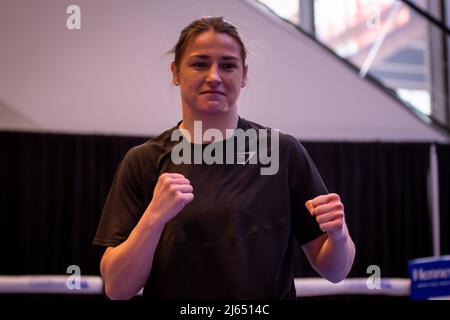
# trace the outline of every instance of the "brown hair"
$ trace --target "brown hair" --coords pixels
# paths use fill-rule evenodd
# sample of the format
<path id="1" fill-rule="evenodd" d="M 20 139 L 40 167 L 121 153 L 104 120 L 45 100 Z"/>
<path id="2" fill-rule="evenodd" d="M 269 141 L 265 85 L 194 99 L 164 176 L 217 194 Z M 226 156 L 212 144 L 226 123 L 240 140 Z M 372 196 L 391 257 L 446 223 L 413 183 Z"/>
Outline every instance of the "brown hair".
<path id="1" fill-rule="evenodd" d="M 212 31 L 229 35 L 237 42 L 240 48 L 241 56 L 244 67 L 247 54 L 247 50 L 238 32 L 236 27 L 222 17 L 206 17 L 195 20 L 181 31 L 180 36 L 176 44 L 168 53 L 170 54 L 174 54 L 174 64 L 178 66 L 185 51 L 186 47 L 190 40 L 204 32 Z"/>

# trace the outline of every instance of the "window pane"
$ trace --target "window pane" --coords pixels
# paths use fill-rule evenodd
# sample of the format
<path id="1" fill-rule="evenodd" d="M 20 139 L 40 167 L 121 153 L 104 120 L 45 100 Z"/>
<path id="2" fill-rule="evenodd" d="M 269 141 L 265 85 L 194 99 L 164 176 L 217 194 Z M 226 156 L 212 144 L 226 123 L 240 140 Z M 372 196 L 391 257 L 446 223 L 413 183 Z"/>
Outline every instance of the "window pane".
<path id="1" fill-rule="evenodd" d="M 394 91 L 400 98 L 427 115 L 431 114 L 431 72 L 429 45 L 430 41 L 429 36 L 431 27 L 427 20 L 416 14 L 407 6 L 395 0 L 315 0 L 315 25 L 318 39 L 332 49 L 339 55 L 347 59 L 360 69 L 362 75 L 369 74 Z"/>
<path id="2" fill-rule="evenodd" d="M 273 10 L 276 14 L 293 23 L 299 25 L 300 21 L 299 16 L 300 18 L 300 11 L 299 4 L 300 0 L 257 0 L 264 4 Z"/>

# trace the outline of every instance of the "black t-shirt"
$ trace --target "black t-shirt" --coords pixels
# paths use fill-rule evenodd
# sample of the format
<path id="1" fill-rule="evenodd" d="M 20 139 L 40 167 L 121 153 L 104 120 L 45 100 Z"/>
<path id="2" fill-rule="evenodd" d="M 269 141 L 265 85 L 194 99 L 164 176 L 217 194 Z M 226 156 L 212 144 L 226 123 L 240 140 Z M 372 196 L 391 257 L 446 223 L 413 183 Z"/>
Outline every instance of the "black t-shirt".
<path id="1" fill-rule="evenodd" d="M 190 180 L 195 198 L 174 218 L 166 224 L 155 252 L 152 269 L 144 288 L 144 297 L 158 299 L 295 299 L 295 292 L 293 272 L 293 242 L 295 237 L 301 246 L 323 234 L 315 220 L 308 212 L 304 205 L 306 201 L 328 192 L 315 166 L 303 146 L 290 135 L 279 133 L 279 168 L 276 174 L 262 175 L 260 170 L 265 164 L 236 161 L 232 164 L 173 164 L 170 153 L 178 141 L 171 141 L 171 135 L 178 125 L 143 144 L 133 148 L 126 154 L 117 171 L 105 205 L 93 244 L 114 247 L 125 241 L 149 204 L 158 178 L 163 172 L 180 173 Z M 266 128 L 239 117 L 238 128 L 245 130 Z M 229 143 L 232 138 L 216 143 Z M 201 145 L 204 151 L 206 145 Z"/>

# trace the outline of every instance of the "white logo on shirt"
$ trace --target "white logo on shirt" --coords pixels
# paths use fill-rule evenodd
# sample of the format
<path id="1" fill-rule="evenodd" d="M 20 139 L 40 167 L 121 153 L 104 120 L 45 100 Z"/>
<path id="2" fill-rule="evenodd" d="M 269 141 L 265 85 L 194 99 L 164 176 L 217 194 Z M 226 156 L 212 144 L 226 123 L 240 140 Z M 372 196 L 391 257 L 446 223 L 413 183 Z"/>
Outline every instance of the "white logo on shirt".
<path id="1" fill-rule="evenodd" d="M 217 129 L 208 129 L 203 132 L 201 121 L 194 121 L 194 134 L 195 140 L 193 146 L 190 132 L 182 128 L 178 128 L 173 131 L 171 137 L 171 141 L 180 141 L 173 148 L 171 152 L 171 159 L 174 164 L 224 164 L 224 154 L 225 156 L 225 164 L 256 164 L 265 165 L 260 168 L 261 175 L 273 175 L 277 173 L 279 169 L 279 131 L 272 129 L 255 129 L 251 128 L 246 130 L 239 128 L 235 130 L 231 129 L 226 129 L 226 134 L 227 140 L 223 143 L 214 143 L 216 142 L 225 141 L 221 131 Z M 204 141 L 211 141 L 211 143 L 205 146 L 201 144 Z M 194 150 L 193 159 L 192 161 L 192 146 Z"/>

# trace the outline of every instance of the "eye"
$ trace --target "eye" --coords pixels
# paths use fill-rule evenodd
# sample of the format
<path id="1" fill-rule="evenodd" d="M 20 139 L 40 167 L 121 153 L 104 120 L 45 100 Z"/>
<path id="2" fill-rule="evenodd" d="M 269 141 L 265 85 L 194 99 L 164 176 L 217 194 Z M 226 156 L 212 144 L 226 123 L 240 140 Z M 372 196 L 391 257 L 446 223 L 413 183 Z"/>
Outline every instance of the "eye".
<path id="1" fill-rule="evenodd" d="M 205 62 L 194 62 L 193 64 L 192 62 L 192 67 L 196 69 L 200 69 L 198 70 L 204 69 L 208 66 L 207 65 Z"/>
<path id="2" fill-rule="evenodd" d="M 223 64 L 222 65 L 222 69 L 226 70 L 227 71 L 231 71 L 237 68 L 237 65 L 233 63 L 225 63 Z"/>

